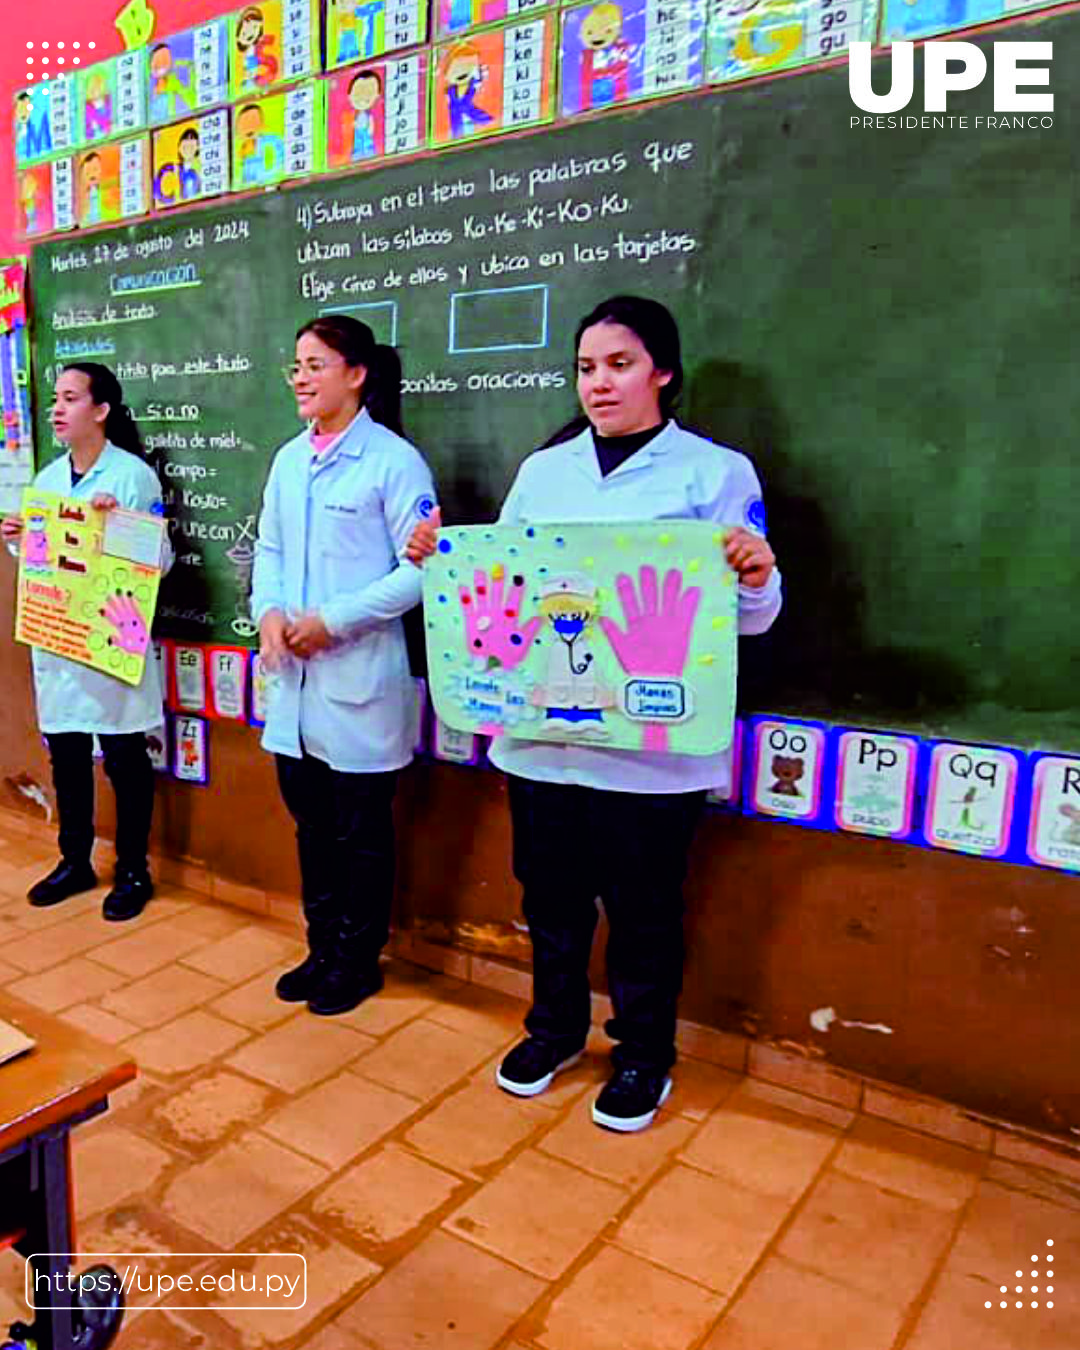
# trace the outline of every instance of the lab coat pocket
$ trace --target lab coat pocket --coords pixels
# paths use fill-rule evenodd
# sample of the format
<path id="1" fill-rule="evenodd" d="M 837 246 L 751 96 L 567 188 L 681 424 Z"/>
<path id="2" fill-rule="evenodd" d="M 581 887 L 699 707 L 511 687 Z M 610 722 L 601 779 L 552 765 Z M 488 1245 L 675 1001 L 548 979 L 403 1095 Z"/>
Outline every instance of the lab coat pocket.
<path id="1" fill-rule="evenodd" d="M 319 658 L 316 678 L 324 695 L 331 700 L 352 705 L 360 705 L 370 702 L 381 694 L 383 679 L 377 663 L 369 658 L 363 650 L 364 643 L 335 651 L 331 650 Z"/>
<path id="2" fill-rule="evenodd" d="M 401 685 L 409 676 L 403 636 L 395 628 L 368 631 L 359 640 L 327 652 L 318 662 L 320 687 L 328 699 L 352 705 L 365 704 L 384 697 L 393 687 Z"/>

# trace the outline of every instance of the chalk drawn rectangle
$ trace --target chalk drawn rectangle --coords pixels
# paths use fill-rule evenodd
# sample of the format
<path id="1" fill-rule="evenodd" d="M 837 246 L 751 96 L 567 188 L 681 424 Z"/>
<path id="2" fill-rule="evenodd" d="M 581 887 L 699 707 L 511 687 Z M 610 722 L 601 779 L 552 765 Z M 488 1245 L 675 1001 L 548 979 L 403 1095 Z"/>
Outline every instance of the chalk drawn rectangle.
<path id="1" fill-rule="evenodd" d="M 548 341 L 548 286 L 541 284 L 453 293 L 450 300 L 449 354 L 457 354 L 544 349 Z"/>
<path id="2" fill-rule="evenodd" d="M 338 305 L 320 310 L 320 314 L 341 313 L 350 313 L 371 327 L 376 343 L 397 346 L 398 316 L 398 306 L 396 301 L 383 301 L 362 303 L 354 305 Z"/>

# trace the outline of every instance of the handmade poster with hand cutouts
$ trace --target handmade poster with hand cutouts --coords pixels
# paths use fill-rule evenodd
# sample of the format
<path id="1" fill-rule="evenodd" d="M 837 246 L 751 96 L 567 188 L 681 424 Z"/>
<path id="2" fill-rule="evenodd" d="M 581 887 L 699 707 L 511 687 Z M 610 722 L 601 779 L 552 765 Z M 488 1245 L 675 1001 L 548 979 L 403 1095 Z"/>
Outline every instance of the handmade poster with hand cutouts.
<path id="1" fill-rule="evenodd" d="M 165 523 L 162 517 L 118 508 L 109 512 L 96 510 L 86 501 L 28 487 L 23 498 L 15 637 L 20 641 L 101 671 L 133 686 L 142 680 L 159 588 Z"/>
<path id="2" fill-rule="evenodd" d="M 439 531 L 436 554 L 424 565 L 424 601 L 430 689 L 437 716 L 449 727 L 462 732 L 624 749 L 707 755 L 725 750 L 732 738 L 736 671 L 737 586 L 723 553 L 723 528 L 714 523 L 675 520 L 649 523 L 452 527 Z"/>

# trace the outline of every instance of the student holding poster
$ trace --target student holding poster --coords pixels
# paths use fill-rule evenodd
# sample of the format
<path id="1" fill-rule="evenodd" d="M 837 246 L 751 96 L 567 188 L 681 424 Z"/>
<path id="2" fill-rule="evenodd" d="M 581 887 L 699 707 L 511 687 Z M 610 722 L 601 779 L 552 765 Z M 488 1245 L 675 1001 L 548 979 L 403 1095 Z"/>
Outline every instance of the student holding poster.
<path id="1" fill-rule="evenodd" d="M 50 751 L 59 823 L 60 862 L 50 874 L 30 888 L 29 899 L 34 906 L 50 906 L 98 885 L 91 861 L 94 832 L 93 736 L 98 735 L 104 754 L 104 766 L 116 794 L 117 825 L 115 885 L 104 900 L 104 918 L 121 921 L 138 916 L 153 893 L 147 858 L 155 782 L 145 735 L 161 724 L 163 696 L 157 661 L 147 660 L 141 682 L 135 687 L 77 662 L 34 648 L 33 663 L 38 720 Z M 75 363 L 65 366 L 56 379 L 52 421 L 55 436 L 70 449 L 36 474 L 34 487 L 85 500 L 97 510 L 122 508 L 161 514 L 163 507 L 158 476 L 143 457 L 141 438 L 113 371 L 95 363 Z M 11 547 L 23 538 L 24 521 L 17 515 L 0 522 L 2 537 Z M 163 571 L 172 558 L 166 541 Z M 117 627 L 117 641 L 132 640 Z M 145 650 L 148 633 L 137 635 Z"/>
<path id="2" fill-rule="evenodd" d="M 388 938 L 394 874 L 393 799 L 398 771 L 412 760 L 416 738 L 415 689 L 409 670 L 402 616 L 420 602 L 421 586 L 418 570 L 401 562 L 413 526 L 436 508 L 431 473 L 419 453 L 400 433 L 401 365 L 394 348 L 377 344 L 368 326 L 347 315 L 329 314 L 310 321 L 297 334 L 295 361 L 286 373 L 306 428 L 274 457 L 264 496 L 255 559 L 251 613 L 259 625 L 263 666 L 272 673 L 262 746 L 275 754 L 282 796 L 296 823 L 309 955 L 276 983 L 277 996 L 326 1016 L 347 1012 L 383 987 L 378 958 Z"/>
<path id="3" fill-rule="evenodd" d="M 523 888 L 523 906 L 533 946 L 533 1006 L 526 1019 L 527 1038 L 510 1051 L 495 1074 L 500 1087 L 518 1096 L 534 1096 L 580 1057 L 588 1034 L 591 1010 L 588 965 L 600 896 L 610 927 L 606 966 L 615 1018 L 606 1027 L 615 1042 L 613 1075 L 593 1105 L 593 1120 L 621 1133 L 645 1129 L 669 1094 L 683 959 L 682 890 L 688 852 L 706 792 L 730 781 L 730 753 L 696 756 L 506 738 L 493 739 L 488 758 L 508 775 L 515 873 Z M 577 388 L 584 414 L 524 461 L 501 511 L 500 525 L 692 518 L 729 526 L 722 541 L 727 561 L 738 575 L 739 632 L 757 634 L 769 628 L 781 606 L 780 576 L 765 536 L 761 488 L 747 458 L 682 428 L 672 413 L 683 379 L 678 329 L 667 308 L 652 300 L 616 296 L 583 318 L 576 335 Z M 657 655 L 678 636 L 679 613 L 665 584 L 660 595 L 655 570 L 645 569 L 623 597 L 626 632 L 608 623 L 602 628 L 625 670 L 651 676 Z M 512 603 L 493 622 L 486 637 L 511 652 L 523 642 L 520 615 Z M 435 551 L 438 512 L 415 529 L 406 555 L 418 563 Z M 563 613 L 564 641 L 584 629 L 588 620 L 586 597 Z M 571 719 L 596 715 L 576 705 L 562 711 Z"/>

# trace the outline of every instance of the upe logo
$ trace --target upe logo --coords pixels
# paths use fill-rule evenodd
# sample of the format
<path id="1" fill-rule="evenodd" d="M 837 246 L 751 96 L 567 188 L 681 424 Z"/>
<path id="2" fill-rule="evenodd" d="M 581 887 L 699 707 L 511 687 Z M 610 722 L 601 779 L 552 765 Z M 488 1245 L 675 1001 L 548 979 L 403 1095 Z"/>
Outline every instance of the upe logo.
<path id="1" fill-rule="evenodd" d="M 1049 86 L 1049 65 L 1019 67 L 1018 62 L 1051 62 L 1053 42 L 1003 42 L 993 42 L 993 80 L 995 113 L 1053 113 L 1053 93 L 1020 93 L 1019 86 Z M 914 44 L 898 40 L 890 45 L 891 83 L 887 93 L 874 93 L 871 77 L 871 43 L 860 41 L 850 43 L 849 68 L 849 91 L 854 104 L 866 113 L 887 114 L 906 109 L 914 94 Z M 934 41 L 924 46 L 924 110 L 928 113 L 946 113 L 948 93 L 974 89 L 981 84 L 987 72 L 987 60 L 982 48 L 965 41 Z"/>

